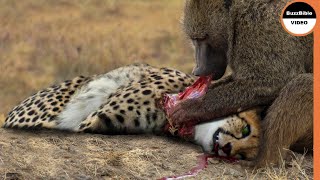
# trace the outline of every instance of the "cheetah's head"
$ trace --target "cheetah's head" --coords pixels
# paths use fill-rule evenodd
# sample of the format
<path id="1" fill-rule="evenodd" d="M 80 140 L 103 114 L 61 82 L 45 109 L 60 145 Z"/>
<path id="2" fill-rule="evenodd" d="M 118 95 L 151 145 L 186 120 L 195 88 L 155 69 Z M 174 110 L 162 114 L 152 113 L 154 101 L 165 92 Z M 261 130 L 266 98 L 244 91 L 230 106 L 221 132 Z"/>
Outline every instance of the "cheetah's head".
<path id="1" fill-rule="evenodd" d="M 240 159 L 253 160 L 257 156 L 259 143 L 260 127 L 260 118 L 258 114 L 257 110 L 249 110 L 240 113 L 236 115 L 234 115 L 211 122 L 201 124 L 196 126 L 195 131 L 195 140 L 197 144 L 201 145 L 203 149 L 206 153 L 215 154 L 221 156 L 234 157 Z"/>

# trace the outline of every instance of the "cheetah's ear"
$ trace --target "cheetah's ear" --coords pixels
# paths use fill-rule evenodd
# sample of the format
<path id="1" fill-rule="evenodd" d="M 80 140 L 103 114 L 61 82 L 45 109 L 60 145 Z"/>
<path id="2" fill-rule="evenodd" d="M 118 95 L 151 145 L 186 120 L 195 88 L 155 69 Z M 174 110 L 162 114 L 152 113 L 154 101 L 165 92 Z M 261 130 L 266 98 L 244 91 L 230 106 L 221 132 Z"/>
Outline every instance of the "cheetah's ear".
<path id="1" fill-rule="evenodd" d="M 241 112 L 239 114 L 240 117 L 249 117 L 253 119 L 257 119 L 260 120 L 264 119 L 267 108 L 264 106 L 260 106 L 252 108 L 251 108 Z"/>
<path id="2" fill-rule="evenodd" d="M 267 106 L 258 106 L 260 107 L 256 107 L 252 109 L 249 109 L 250 112 L 255 114 L 259 116 L 261 117 L 258 119 L 263 120 L 266 115 L 268 107 L 267 109 Z"/>
<path id="3" fill-rule="evenodd" d="M 269 106 L 261 106 L 260 109 L 260 113 L 259 111 L 260 115 L 260 119 L 263 120 L 265 117 L 267 113 L 268 107 Z"/>
<path id="4" fill-rule="evenodd" d="M 261 114 L 266 108 L 265 106 L 260 106 L 258 107 L 257 107 L 254 109 L 257 114 Z"/>

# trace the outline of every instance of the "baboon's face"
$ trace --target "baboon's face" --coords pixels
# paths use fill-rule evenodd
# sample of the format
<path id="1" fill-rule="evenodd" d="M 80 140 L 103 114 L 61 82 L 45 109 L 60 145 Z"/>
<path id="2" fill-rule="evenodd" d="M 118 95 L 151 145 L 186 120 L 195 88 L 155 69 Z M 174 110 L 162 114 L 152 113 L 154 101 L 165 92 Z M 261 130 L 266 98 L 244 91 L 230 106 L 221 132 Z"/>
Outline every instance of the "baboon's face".
<path id="1" fill-rule="evenodd" d="M 227 64 L 227 59 L 226 55 L 228 46 L 227 44 L 228 40 L 228 29 L 230 21 L 229 18 L 229 11 L 231 0 L 186 0 L 185 10 L 183 22 L 185 31 L 187 35 L 192 41 L 195 48 L 195 52 L 196 66 L 193 71 L 194 75 L 200 76 L 201 75 L 208 75 L 212 74 L 214 79 L 218 79 L 224 74 Z"/>

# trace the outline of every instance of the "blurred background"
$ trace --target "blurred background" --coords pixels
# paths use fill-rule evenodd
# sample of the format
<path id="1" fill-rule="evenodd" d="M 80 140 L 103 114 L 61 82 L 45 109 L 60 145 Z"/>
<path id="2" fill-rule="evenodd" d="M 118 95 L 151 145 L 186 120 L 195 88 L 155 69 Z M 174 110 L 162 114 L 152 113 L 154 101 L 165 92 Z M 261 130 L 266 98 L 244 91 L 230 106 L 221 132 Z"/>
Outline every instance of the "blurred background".
<path id="1" fill-rule="evenodd" d="M 193 50 L 182 29 L 181 21 L 184 0 L 62 0 L 0 0 L 0 114 L 6 114 L 18 103 L 28 96 L 37 91 L 48 86 L 79 75 L 90 75 L 104 73 L 117 67 L 136 62 L 144 62 L 159 67 L 166 66 L 176 68 L 190 74 L 193 66 Z"/>

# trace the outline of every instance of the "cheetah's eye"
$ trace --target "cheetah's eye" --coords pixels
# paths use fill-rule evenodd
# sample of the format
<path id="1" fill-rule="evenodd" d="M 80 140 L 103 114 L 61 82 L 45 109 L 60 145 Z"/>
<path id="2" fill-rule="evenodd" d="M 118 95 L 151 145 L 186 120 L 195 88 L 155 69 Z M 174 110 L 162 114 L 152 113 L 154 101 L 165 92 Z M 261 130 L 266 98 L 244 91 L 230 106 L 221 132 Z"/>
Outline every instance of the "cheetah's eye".
<path id="1" fill-rule="evenodd" d="M 247 126 L 245 126 L 242 130 L 242 134 L 243 138 L 248 136 L 251 132 L 250 127 L 248 124 Z"/>

